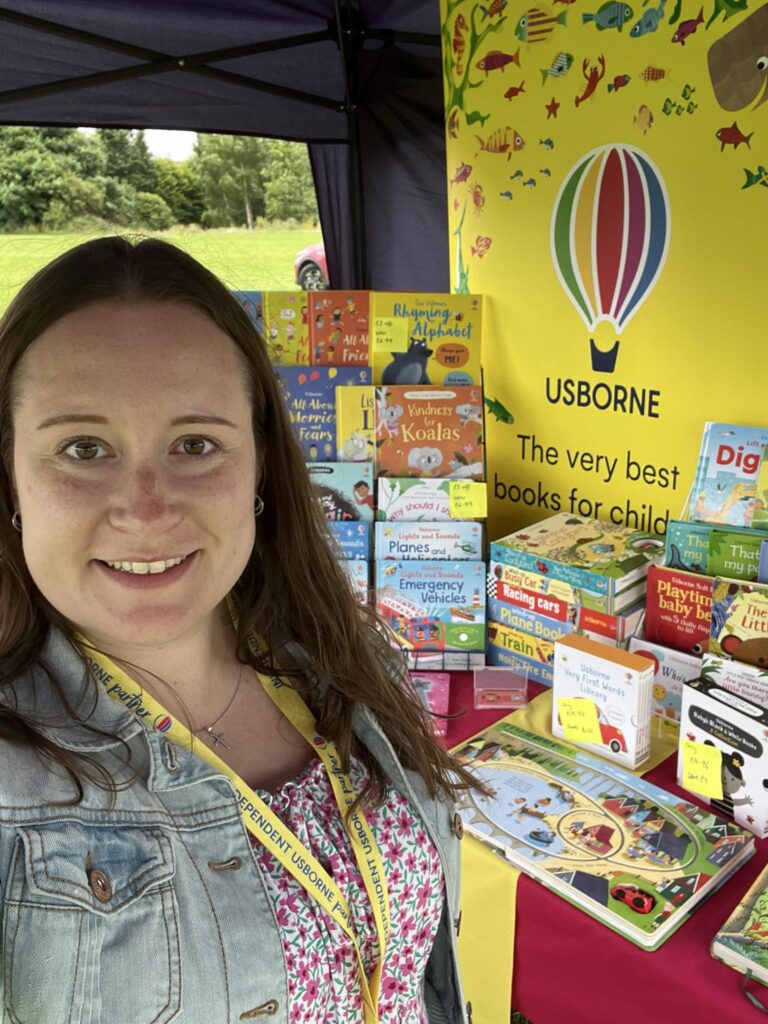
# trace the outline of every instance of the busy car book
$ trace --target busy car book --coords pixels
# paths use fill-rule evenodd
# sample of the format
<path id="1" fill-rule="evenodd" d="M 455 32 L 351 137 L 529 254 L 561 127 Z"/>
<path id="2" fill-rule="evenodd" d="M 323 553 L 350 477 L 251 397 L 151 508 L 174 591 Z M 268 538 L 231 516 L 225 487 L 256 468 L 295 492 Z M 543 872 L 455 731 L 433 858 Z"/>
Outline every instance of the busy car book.
<path id="1" fill-rule="evenodd" d="M 738 526 L 747 526 L 751 524 L 757 501 L 758 478 L 765 447 L 768 443 L 768 428 L 709 422 L 705 424 L 694 482 L 691 492 L 688 519 L 722 523 Z"/>
<path id="2" fill-rule="evenodd" d="M 481 368 L 482 298 L 477 295 L 375 292 L 372 296 L 371 313 L 371 353 L 375 383 L 392 385 L 481 384 Z"/>
<path id="3" fill-rule="evenodd" d="M 469 518 L 463 513 L 457 514 L 453 495 L 456 488 L 461 482 L 448 479 L 433 478 L 424 479 L 404 477 L 379 477 L 377 481 L 377 499 L 376 516 L 377 520 L 392 522 L 430 522 Z"/>
<path id="4" fill-rule="evenodd" d="M 350 367 L 324 367 L 280 366 L 277 372 L 282 385 L 287 409 L 297 438 L 308 462 L 322 461 L 327 462 L 336 461 L 336 388 L 343 385 L 364 385 L 370 383 L 370 369 Z"/>
<path id="5" fill-rule="evenodd" d="M 464 744 L 457 753 L 493 791 L 489 798 L 470 791 L 461 795 L 464 829 L 503 853 L 510 862 L 604 924 L 647 950 L 655 949 L 675 931 L 698 904 L 733 874 L 754 852 L 754 837 L 738 826 L 661 789 L 619 767 L 594 758 L 580 750 L 516 728 L 508 717 Z"/>
<path id="6" fill-rule="evenodd" d="M 335 393 L 336 415 L 336 443 L 338 460 L 346 462 L 366 462 L 374 460 L 375 444 L 374 403 L 376 390 L 370 385 L 359 386 L 342 386 L 337 388 Z"/>
<path id="7" fill-rule="evenodd" d="M 235 290 L 232 293 L 245 312 L 246 312 L 261 336 L 264 337 L 264 327 L 263 294 L 261 291 L 249 291 Z"/>
<path id="8" fill-rule="evenodd" d="M 375 527 L 375 554 L 377 559 L 397 560 L 402 559 L 427 560 L 436 559 L 459 560 L 478 560 L 483 558 L 482 527 L 480 523 L 454 520 L 449 522 L 376 522 Z"/>
<path id="9" fill-rule="evenodd" d="M 490 574 L 505 586 L 503 594 L 508 595 L 518 591 L 533 593 L 550 600 L 550 607 L 555 608 L 560 601 L 560 614 L 573 615 L 572 608 L 588 609 L 618 619 L 645 598 L 646 589 L 645 579 L 640 579 L 614 600 L 603 590 L 599 591 L 584 587 L 577 587 L 553 577 L 546 572 L 524 570 L 495 559 L 496 541 L 491 546 Z M 615 612 L 610 611 L 614 604 L 618 606 Z M 510 596 L 502 596 L 504 600 L 510 600 Z M 622 640 L 630 634 L 625 631 Z M 502 597 L 501 592 L 493 596 Z"/>
<path id="10" fill-rule="evenodd" d="M 617 597 L 645 578 L 650 564 L 661 559 L 665 542 L 659 537 L 592 519 L 586 519 L 565 513 L 560 513 L 517 531 L 491 544 L 491 559 L 525 570 L 544 574 L 574 586 L 604 593 L 614 602 L 614 607 L 604 609 L 615 613 Z"/>
<path id="11" fill-rule="evenodd" d="M 308 293 L 309 305 L 309 343 L 310 361 L 312 365 L 369 366 L 369 315 L 370 293 L 366 291 L 341 291 L 319 290 Z"/>
<path id="12" fill-rule="evenodd" d="M 629 639 L 628 650 L 650 661 L 654 668 L 653 703 L 653 715 L 661 719 L 676 732 L 679 728 L 683 685 L 686 681 L 698 677 L 702 670 L 702 656 L 675 650 L 639 637 L 634 636 Z"/>
<path id="13" fill-rule="evenodd" d="M 380 386 L 376 388 L 375 413 L 375 463 L 378 476 L 467 479 L 484 480 L 484 439 L 482 389 L 474 386 L 430 387 Z"/>
<path id="14" fill-rule="evenodd" d="M 281 366 L 307 366 L 309 362 L 309 321 L 307 292 L 289 291 L 283 292 L 269 291 L 263 293 L 264 334 L 273 362 Z"/>
<path id="15" fill-rule="evenodd" d="M 768 584 L 746 583 L 717 577 L 714 581 L 709 648 L 710 653 L 722 654 L 737 660 L 762 667 L 768 667 Z"/>
<path id="16" fill-rule="evenodd" d="M 421 701 L 433 714 L 432 723 L 436 734 L 446 736 L 447 722 L 446 716 L 448 712 L 450 689 L 450 672 L 428 672 L 420 670 L 412 670 L 410 674 L 410 680 L 414 690 Z"/>
<path id="17" fill-rule="evenodd" d="M 373 465 L 369 462 L 346 463 L 342 462 L 317 462 L 307 464 L 308 472 L 325 517 L 327 520 L 372 522 L 374 516 L 373 483 Z"/>
<path id="18" fill-rule="evenodd" d="M 729 917 L 714 936 L 711 946 L 712 956 L 743 974 L 749 976 L 768 986 L 768 865 L 761 871 Z"/>
<path id="19" fill-rule="evenodd" d="M 647 640 L 688 653 L 701 654 L 709 648 L 710 623 L 712 608 L 713 580 L 706 576 L 660 566 L 652 566 L 648 571 L 646 609 L 644 633 Z"/>

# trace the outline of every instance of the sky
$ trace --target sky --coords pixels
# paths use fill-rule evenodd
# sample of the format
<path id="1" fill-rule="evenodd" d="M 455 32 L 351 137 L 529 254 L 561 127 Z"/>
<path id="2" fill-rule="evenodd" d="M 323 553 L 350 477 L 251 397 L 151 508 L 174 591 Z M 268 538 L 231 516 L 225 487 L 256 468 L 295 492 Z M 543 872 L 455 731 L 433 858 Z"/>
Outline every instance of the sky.
<path id="1" fill-rule="evenodd" d="M 191 156 L 197 133 L 189 131 L 145 129 L 145 137 L 149 150 L 154 157 L 162 157 L 177 161 L 186 159 Z M 87 133 L 92 133 L 96 129 L 90 128 L 82 128 Z"/>

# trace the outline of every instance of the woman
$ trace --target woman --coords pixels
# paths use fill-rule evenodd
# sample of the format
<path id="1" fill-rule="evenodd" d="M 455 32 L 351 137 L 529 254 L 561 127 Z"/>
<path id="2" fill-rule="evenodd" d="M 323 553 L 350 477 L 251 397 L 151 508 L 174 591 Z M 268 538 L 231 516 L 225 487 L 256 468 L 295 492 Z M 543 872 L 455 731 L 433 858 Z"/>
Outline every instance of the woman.
<path id="1" fill-rule="evenodd" d="M 401 665 L 372 616 L 357 604 L 334 558 L 264 345 L 244 312 L 217 279 L 185 254 L 161 242 L 107 238 L 80 245 L 39 272 L 18 295 L 0 324 L 0 481 L 8 515 L 0 517 L 0 635 L 2 727 L 0 746 L 0 878 L 3 884 L 4 1021 L 214 1024 L 265 1017 L 282 1022 L 457 1022 L 465 1020 L 456 967 L 458 820 L 449 798 L 473 779 L 432 742 L 429 720 L 403 685 Z"/>

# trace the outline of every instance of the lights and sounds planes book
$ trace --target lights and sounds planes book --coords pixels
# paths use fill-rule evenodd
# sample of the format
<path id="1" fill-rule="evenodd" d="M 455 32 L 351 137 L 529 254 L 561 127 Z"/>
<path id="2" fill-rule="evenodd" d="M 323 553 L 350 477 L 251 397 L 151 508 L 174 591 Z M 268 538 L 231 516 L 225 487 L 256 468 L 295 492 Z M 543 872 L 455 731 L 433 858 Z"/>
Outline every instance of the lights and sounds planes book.
<path id="1" fill-rule="evenodd" d="M 754 853 L 754 837 L 739 826 L 659 788 L 617 766 L 601 762 L 578 750 L 517 728 L 507 718 L 476 736 L 456 752 L 493 790 L 491 798 L 468 792 L 461 797 L 464 828 L 502 853 L 515 866 L 645 950 L 656 949 L 686 920 L 690 912 L 739 868 Z"/>

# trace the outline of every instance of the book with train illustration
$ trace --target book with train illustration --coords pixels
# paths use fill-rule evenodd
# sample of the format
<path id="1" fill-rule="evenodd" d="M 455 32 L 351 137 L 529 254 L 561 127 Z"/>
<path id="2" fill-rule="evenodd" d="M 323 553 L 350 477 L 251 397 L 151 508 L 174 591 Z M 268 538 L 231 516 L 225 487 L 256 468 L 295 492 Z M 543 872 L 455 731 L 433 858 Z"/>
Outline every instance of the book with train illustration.
<path id="1" fill-rule="evenodd" d="M 368 291 L 345 291 L 320 290 L 308 292 L 309 306 L 309 347 L 311 365 L 369 366 L 369 317 L 370 295 Z"/>
<path id="2" fill-rule="evenodd" d="M 302 291 L 265 291 L 263 295 L 263 328 L 265 338 L 273 363 L 280 366 L 307 366 L 309 362 L 309 325 L 308 294 Z"/>
<path id="3" fill-rule="evenodd" d="M 686 920 L 691 911 L 728 878 L 754 853 L 754 837 L 736 824 L 661 789 L 615 765 L 600 761 L 580 750 L 516 728 L 507 717 L 461 746 L 457 753 L 493 791 L 489 798 L 472 791 L 462 794 L 460 809 L 465 829 L 503 854 L 511 863 L 599 921 L 646 950 L 656 949 Z"/>
<path id="4" fill-rule="evenodd" d="M 707 422 L 704 429 L 696 471 L 688 505 L 688 519 L 740 526 L 751 526 L 757 503 L 758 478 L 765 448 L 768 443 L 768 428 L 724 423 Z"/>
<path id="5" fill-rule="evenodd" d="M 741 973 L 752 977 L 763 984 L 768 986 L 768 866 L 765 866 L 714 937 L 711 946 L 712 956 Z"/>

